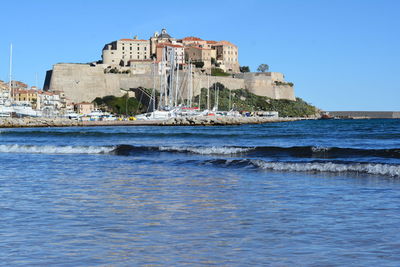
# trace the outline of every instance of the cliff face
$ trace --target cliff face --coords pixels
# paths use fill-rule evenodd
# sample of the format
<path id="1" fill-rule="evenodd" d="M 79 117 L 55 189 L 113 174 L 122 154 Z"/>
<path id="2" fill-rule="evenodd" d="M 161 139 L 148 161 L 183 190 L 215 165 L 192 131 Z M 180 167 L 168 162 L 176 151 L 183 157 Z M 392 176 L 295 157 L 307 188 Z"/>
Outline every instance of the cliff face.
<path id="1" fill-rule="evenodd" d="M 134 70 L 129 73 L 120 74 L 112 73 L 103 73 L 107 65 L 71 64 L 67 64 L 63 63 L 54 65 L 52 70 L 47 72 L 44 87 L 45 90 L 60 90 L 65 92 L 66 97 L 70 98 L 74 102 L 91 101 L 98 97 L 102 97 L 108 95 L 122 96 L 126 92 L 120 89 L 127 89 L 141 87 L 147 88 L 160 87 L 160 79 L 154 79 L 152 73 L 135 74 Z M 279 73 L 246 73 L 235 75 L 235 78 L 230 77 L 204 76 L 206 75 L 195 74 L 193 78 L 193 85 L 194 95 L 198 95 L 201 88 L 206 88 L 208 84 L 212 84 L 218 82 L 223 84 L 226 88 L 233 89 L 247 89 L 251 92 L 258 95 L 265 96 L 275 99 L 284 99 L 295 100 L 293 87 L 284 81 L 283 74 Z M 185 72 L 182 72 L 180 78 L 180 88 L 184 88 L 182 94 L 183 97 L 187 97 L 188 93 L 186 87 L 187 79 L 185 79 Z"/>

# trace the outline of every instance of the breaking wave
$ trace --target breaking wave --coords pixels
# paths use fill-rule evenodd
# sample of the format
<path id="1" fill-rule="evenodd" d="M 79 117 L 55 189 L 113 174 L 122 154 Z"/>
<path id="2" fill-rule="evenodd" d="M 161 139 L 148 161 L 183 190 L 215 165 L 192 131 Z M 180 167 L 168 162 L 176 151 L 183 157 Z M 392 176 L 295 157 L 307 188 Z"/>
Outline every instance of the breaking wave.
<path id="1" fill-rule="evenodd" d="M 251 150 L 254 148 L 233 147 L 182 147 L 178 147 L 172 146 L 174 147 L 159 147 L 160 152 L 161 151 L 182 152 L 186 152 L 205 155 L 221 155 L 240 154 Z"/>
<path id="2" fill-rule="evenodd" d="M 300 146 L 298 147 L 270 147 L 266 146 L 256 147 L 244 147 L 224 146 L 218 147 L 214 146 L 210 147 L 182 146 L 162 146 L 158 147 L 154 146 L 142 146 L 118 145 L 112 153 L 119 155 L 128 155 L 132 152 L 155 152 L 188 153 L 207 155 L 227 155 L 244 154 L 250 157 L 281 157 L 308 158 L 320 158 L 324 159 L 345 158 L 363 158 L 367 157 L 392 158 L 400 158 L 400 149 L 367 149 L 349 148 L 327 147 Z"/>
<path id="3" fill-rule="evenodd" d="M 278 171 L 299 172 L 344 173 L 348 172 L 365 174 L 389 176 L 394 177 L 400 177 L 400 165 L 367 163 L 346 163 L 324 162 L 272 162 L 260 160 L 247 159 L 237 160 L 230 160 L 219 159 L 213 160 L 206 161 L 206 163 L 231 167 L 249 167 L 266 170 Z"/>
<path id="4" fill-rule="evenodd" d="M 42 146 L 34 145 L 23 145 L 13 144 L 11 145 L 0 145 L 0 153 L 26 153 L 49 154 L 105 154 L 109 153 L 116 148 L 112 146 L 58 146 L 46 145 Z"/>

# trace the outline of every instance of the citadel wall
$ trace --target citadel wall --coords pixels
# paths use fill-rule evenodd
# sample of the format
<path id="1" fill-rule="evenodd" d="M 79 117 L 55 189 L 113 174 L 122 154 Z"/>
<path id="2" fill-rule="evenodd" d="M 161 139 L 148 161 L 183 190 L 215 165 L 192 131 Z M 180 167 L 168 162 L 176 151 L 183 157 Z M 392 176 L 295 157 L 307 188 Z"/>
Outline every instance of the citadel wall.
<path id="1" fill-rule="evenodd" d="M 160 87 L 160 79 L 154 79 L 153 75 L 148 71 L 140 72 L 143 74 L 138 74 L 134 71 L 122 74 L 118 73 L 105 73 L 106 65 L 72 64 L 63 63 L 54 65 L 52 71 L 48 71 L 46 77 L 44 87 L 45 90 L 59 90 L 65 92 L 66 97 L 76 103 L 84 101 L 92 101 L 97 97 L 103 97 L 107 95 L 123 96 L 126 92 L 120 89 L 126 89 L 142 87 L 147 88 Z M 260 75 L 259 73 L 236 74 L 235 78 L 231 77 L 210 76 L 195 74 L 193 78 L 193 94 L 198 95 L 201 88 L 206 88 L 209 83 L 211 85 L 217 82 L 222 84 L 229 89 L 246 89 L 255 94 L 269 97 L 275 99 L 284 99 L 295 100 L 293 87 L 284 82 L 283 73 L 272 73 Z M 182 97 L 187 97 L 188 93 L 184 70 L 180 75 L 180 88 L 183 88 Z M 281 81 L 284 85 L 276 85 L 274 81 Z"/>

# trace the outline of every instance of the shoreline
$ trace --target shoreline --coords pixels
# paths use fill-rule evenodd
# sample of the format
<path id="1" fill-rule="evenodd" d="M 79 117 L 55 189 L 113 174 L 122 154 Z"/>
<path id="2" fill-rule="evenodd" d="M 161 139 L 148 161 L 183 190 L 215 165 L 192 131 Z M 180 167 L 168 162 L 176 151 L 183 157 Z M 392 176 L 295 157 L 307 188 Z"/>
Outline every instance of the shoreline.
<path id="1" fill-rule="evenodd" d="M 61 118 L 0 118 L 0 128 L 23 128 L 56 127 L 85 127 L 108 126 L 215 126 L 251 124 L 259 124 L 281 122 L 286 122 L 303 120 L 307 120 L 311 118 L 279 118 L 257 117 L 183 117 L 181 118 L 172 118 L 165 121 L 147 120 L 125 121 L 78 121 Z"/>

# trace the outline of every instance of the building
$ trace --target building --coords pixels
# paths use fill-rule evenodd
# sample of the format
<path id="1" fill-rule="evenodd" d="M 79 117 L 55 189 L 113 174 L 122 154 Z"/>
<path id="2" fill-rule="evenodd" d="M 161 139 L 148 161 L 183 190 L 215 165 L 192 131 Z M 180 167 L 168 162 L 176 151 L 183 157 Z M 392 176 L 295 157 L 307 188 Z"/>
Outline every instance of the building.
<path id="1" fill-rule="evenodd" d="M 185 48 L 185 59 L 187 62 L 196 63 L 204 63 L 203 67 L 201 68 L 206 69 L 211 69 L 211 59 L 215 53 L 214 54 L 212 49 L 194 46 L 189 46 Z"/>
<path id="2" fill-rule="evenodd" d="M 238 59 L 238 50 L 237 46 L 227 41 L 221 41 L 211 46 L 216 52 L 216 60 L 222 70 L 232 73 L 239 73 L 240 71 L 240 67 Z"/>
<path id="3" fill-rule="evenodd" d="M 156 31 L 150 39 L 151 52 L 153 57 L 157 57 L 157 45 L 167 43 L 172 44 L 176 44 L 176 39 L 172 37 L 168 34 L 166 29 L 162 29 L 160 34 L 157 32 Z"/>
<path id="4" fill-rule="evenodd" d="M 163 57 L 165 61 L 170 61 L 171 57 L 171 55 L 174 55 L 174 62 L 178 64 L 184 64 L 185 62 L 185 58 L 184 47 L 180 44 L 161 43 L 163 44 L 158 44 L 156 48 L 156 59 L 158 62 L 163 61 Z"/>
<path id="5" fill-rule="evenodd" d="M 144 40 L 138 39 L 135 35 L 134 39 L 122 39 L 110 43 L 105 45 L 102 52 L 102 56 L 103 64 L 118 66 L 129 66 L 131 60 L 139 61 L 148 60 L 151 60 L 150 41 L 148 40 Z"/>
<path id="6" fill-rule="evenodd" d="M 205 47 L 207 43 L 207 41 L 201 39 L 201 38 L 190 36 L 191 37 L 186 37 L 182 39 L 181 39 L 177 41 L 181 43 L 186 47 L 190 46 Z M 211 48 L 210 46 L 209 48 Z"/>
<path id="7" fill-rule="evenodd" d="M 140 87 L 160 89 L 162 79 L 154 77 L 159 74 L 162 64 L 154 64 L 155 59 L 160 63 L 164 58 L 168 62 L 172 54 L 180 65 L 180 69 L 178 82 L 182 88 L 187 81 L 184 77 L 192 69 L 194 91 L 195 95 L 200 91 L 198 87 L 218 82 L 230 89 L 246 89 L 255 94 L 276 99 L 284 99 L 295 100 L 294 88 L 292 83 L 285 81 L 282 73 L 273 72 L 265 73 L 240 73 L 238 47 L 229 41 L 204 40 L 198 37 L 191 36 L 180 39 L 174 39 L 164 28 L 160 34 L 156 32 L 149 40 L 129 39 L 123 39 L 107 44 L 102 51 L 103 64 L 93 63 L 88 64 L 70 63 L 55 64 L 46 74 L 44 89 L 52 91 L 59 90 L 63 91 L 69 99 L 75 103 L 79 103 L 83 101 L 91 102 L 97 97 L 101 97 L 109 95 L 120 96 L 124 95 L 127 89 L 132 89 Z M 204 75 L 212 73 L 212 68 L 219 68 L 234 75 L 220 76 Z M 196 66 L 196 68 L 189 68 L 189 62 Z M 166 69 L 170 67 L 167 62 Z"/>
<path id="8" fill-rule="evenodd" d="M 75 105 L 77 113 L 86 115 L 90 113 L 94 110 L 94 105 L 93 103 L 85 102 L 80 102 L 82 103 L 78 103 Z"/>

